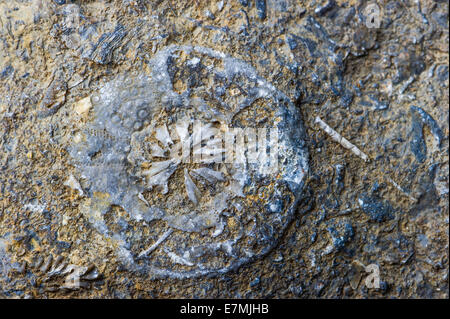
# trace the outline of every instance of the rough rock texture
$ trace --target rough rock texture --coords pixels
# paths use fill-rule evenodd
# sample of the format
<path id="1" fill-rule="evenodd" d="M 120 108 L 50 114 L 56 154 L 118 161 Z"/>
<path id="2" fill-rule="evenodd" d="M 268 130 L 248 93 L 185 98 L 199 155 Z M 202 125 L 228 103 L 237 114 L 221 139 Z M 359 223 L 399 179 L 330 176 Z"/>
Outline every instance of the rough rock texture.
<path id="1" fill-rule="evenodd" d="M 0 298 L 102 297 L 107 298 L 163 298 L 186 297 L 213 298 L 448 298 L 448 169 L 449 99 L 448 90 L 448 1 L 378 1 L 379 12 L 367 11 L 367 1 L 222 0 L 218 1 L 86 1 L 0 0 Z M 215 165 L 190 165 L 181 161 L 156 165 L 177 141 L 160 127 L 174 127 L 178 116 L 199 116 L 218 126 L 247 127 L 278 126 L 284 135 L 280 175 L 262 179 L 258 169 L 249 168 L 246 183 L 233 185 L 244 169 Z M 367 162 L 339 144 L 345 138 L 370 158 Z M 379 269 L 379 288 L 367 284 L 366 280 L 372 267 Z M 341 136 L 332 138 L 315 122 L 318 116 Z"/>

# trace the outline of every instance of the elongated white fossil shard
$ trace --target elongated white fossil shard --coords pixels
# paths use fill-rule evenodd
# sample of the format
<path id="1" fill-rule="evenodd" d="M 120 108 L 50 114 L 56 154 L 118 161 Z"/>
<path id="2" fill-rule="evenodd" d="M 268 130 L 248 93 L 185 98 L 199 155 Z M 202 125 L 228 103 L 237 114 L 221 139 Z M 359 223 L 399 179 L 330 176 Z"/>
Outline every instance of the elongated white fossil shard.
<path id="1" fill-rule="evenodd" d="M 158 145 L 156 144 L 152 144 L 151 147 L 151 155 L 155 157 L 159 157 L 163 158 L 166 157 L 164 153 L 165 153 L 163 149 Z"/>
<path id="2" fill-rule="evenodd" d="M 185 167 L 184 172 L 185 184 L 186 192 L 190 200 L 196 205 L 198 204 L 197 196 L 200 192 L 195 184 L 190 177 L 187 169 Z"/>
<path id="3" fill-rule="evenodd" d="M 170 177 L 175 171 L 177 167 L 178 163 L 171 160 L 165 161 L 152 163 L 151 168 L 142 172 L 142 175 L 146 176 L 147 184 L 150 188 L 158 185 L 162 187 L 162 193 L 165 194 L 168 192 L 168 186 L 167 184 Z"/>
<path id="4" fill-rule="evenodd" d="M 75 178 L 73 175 L 70 175 L 68 179 L 65 181 L 63 185 L 67 186 L 78 191 L 80 196 L 83 196 L 84 194 L 84 193 L 80 184 Z"/>
<path id="5" fill-rule="evenodd" d="M 367 162 L 369 161 L 369 157 L 364 153 L 357 147 L 341 135 L 333 129 L 327 124 L 317 116 L 315 119 L 315 123 L 319 125 L 319 127 L 325 131 L 333 140 L 341 145 L 345 148 L 350 150 L 356 155 L 363 159 L 363 160 Z"/>
<path id="6" fill-rule="evenodd" d="M 200 176 L 204 178 L 211 183 L 214 183 L 218 181 L 223 181 L 224 177 L 222 173 L 208 168 L 206 167 L 200 167 L 202 168 L 194 169 L 191 171 L 192 175 L 197 178 Z"/>
<path id="7" fill-rule="evenodd" d="M 186 163 L 190 161 L 190 150 L 192 139 L 192 137 L 190 136 L 188 128 L 189 128 L 189 122 L 185 121 L 180 122 L 182 123 L 177 123 L 175 129 L 180 140 L 181 147 L 182 153 L 181 158 L 183 163 Z"/>
<path id="8" fill-rule="evenodd" d="M 408 198 L 414 202 L 417 202 L 418 200 L 403 189 L 402 187 L 389 177 L 387 177 L 387 180 L 397 189 L 403 194 L 408 197 Z"/>
<path id="9" fill-rule="evenodd" d="M 165 240 L 172 234 L 173 230 L 171 229 L 169 229 L 152 245 L 147 249 L 141 252 L 138 256 L 140 258 L 148 255 L 152 252 Z"/>
<path id="10" fill-rule="evenodd" d="M 190 261 L 189 260 L 174 253 L 170 251 L 166 251 L 167 254 L 174 263 L 189 266 L 193 266 L 194 264 Z"/>
<path id="11" fill-rule="evenodd" d="M 165 160 L 167 161 L 156 162 L 152 163 L 152 164 L 151 168 L 145 171 L 144 174 L 148 176 L 148 177 L 152 177 L 156 175 L 162 171 L 168 169 L 171 164 L 173 164 L 172 160 Z"/>
<path id="12" fill-rule="evenodd" d="M 166 147 L 167 147 L 172 144 L 173 144 L 173 142 L 171 138 L 167 128 L 166 125 L 162 125 L 162 126 L 156 128 L 155 133 L 155 137 Z"/>

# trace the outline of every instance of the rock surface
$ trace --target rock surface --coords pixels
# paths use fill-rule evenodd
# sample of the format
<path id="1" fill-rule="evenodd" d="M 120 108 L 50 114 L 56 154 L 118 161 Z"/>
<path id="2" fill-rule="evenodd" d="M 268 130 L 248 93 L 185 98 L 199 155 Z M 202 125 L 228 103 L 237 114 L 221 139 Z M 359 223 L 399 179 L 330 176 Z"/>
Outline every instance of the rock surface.
<path id="1" fill-rule="evenodd" d="M 448 135 L 449 131 L 448 60 L 448 2 L 439 1 L 316 1 L 300 2 L 292 0 L 148 1 L 139 0 L 97 1 L 0 0 L 0 298 L 80 298 L 85 297 L 130 298 L 448 298 Z M 173 150 L 184 137 L 195 135 L 191 128 L 178 127 L 180 117 L 206 121 L 211 129 L 276 127 L 280 133 L 279 174 L 271 175 L 259 166 L 242 167 L 227 163 L 187 163 Z M 317 116 L 333 130 L 333 136 L 316 123 Z M 366 279 L 377 272 L 379 283 L 375 286 Z M 357 154 L 368 154 L 367 162 Z"/>

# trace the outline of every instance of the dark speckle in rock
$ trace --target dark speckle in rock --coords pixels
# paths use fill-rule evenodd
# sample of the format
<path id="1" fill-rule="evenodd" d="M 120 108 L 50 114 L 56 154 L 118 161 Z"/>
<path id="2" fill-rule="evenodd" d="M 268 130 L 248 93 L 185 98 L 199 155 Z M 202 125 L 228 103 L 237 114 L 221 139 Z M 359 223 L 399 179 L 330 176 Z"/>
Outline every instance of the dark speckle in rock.
<path id="1" fill-rule="evenodd" d="M 348 90 L 345 90 L 342 94 L 340 99 L 342 104 L 345 108 L 348 108 L 351 104 L 353 100 L 354 96 L 353 93 Z"/>
<path id="2" fill-rule="evenodd" d="M 444 82 L 448 80 L 449 78 L 449 69 L 448 65 L 439 65 L 436 70 L 437 78 L 438 76 L 439 81 Z"/>
<path id="3" fill-rule="evenodd" d="M 256 8 L 258 13 L 258 17 L 262 20 L 264 20 L 265 19 L 267 14 L 266 11 L 266 0 L 256 0 Z"/>
<path id="4" fill-rule="evenodd" d="M 434 180 L 436 176 L 436 172 L 439 165 L 438 163 L 435 163 L 431 165 L 428 170 L 428 173 L 431 180 Z"/>
<path id="5" fill-rule="evenodd" d="M 300 37 L 296 37 L 297 39 L 301 41 L 303 45 L 307 48 L 311 56 L 314 57 L 316 56 L 316 53 L 317 43 L 311 39 L 307 38 Z"/>
<path id="6" fill-rule="evenodd" d="M 303 292 L 303 288 L 300 286 L 291 286 L 290 289 L 293 294 L 297 297 L 300 297 L 301 296 Z"/>
<path id="7" fill-rule="evenodd" d="M 378 182 L 375 182 L 372 187 L 371 190 L 372 194 L 378 194 L 380 190 L 384 189 L 386 185 L 383 183 L 379 184 Z"/>
<path id="8" fill-rule="evenodd" d="M 332 239 L 334 248 L 339 251 L 340 250 L 352 239 L 354 235 L 354 231 L 352 225 L 348 222 L 344 224 L 339 224 L 335 226 L 331 226 L 327 229 Z"/>
<path id="9" fill-rule="evenodd" d="M 412 76 L 417 76 L 421 74 L 425 69 L 426 65 L 423 56 L 418 55 L 414 52 L 407 51 L 403 52 L 393 60 L 394 64 L 397 69 L 397 73 L 393 79 L 393 84 L 398 84 L 408 79 Z"/>
<path id="10" fill-rule="evenodd" d="M 316 240 L 317 236 L 317 232 L 314 232 L 310 237 L 311 244 L 312 242 L 313 244 Z"/>
<path id="11" fill-rule="evenodd" d="M 358 200 L 360 206 L 363 212 L 370 216 L 371 221 L 382 222 L 388 219 L 392 219 L 394 210 L 390 203 L 383 201 L 377 197 L 370 197 L 366 194 L 362 194 Z"/>
<path id="12" fill-rule="evenodd" d="M 58 249 L 62 250 L 66 250 L 70 248 L 71 247 L 71 243 L 63 241 L 57 241 L 56 246 L 57 244 Z"/>
<path id="13" fill-rule="evenodd" d="M 216 96 L 222 96 L 224 95 L 226 91 L 224 87 L 223 86 L 219 86 L 215 88 L 215 92 Z"/>
<path id="14" fill-rule="evenodd" d="M 387 290 L 388 292 L 389 287 L 387 283 L 388 282 L 382 281 L 380 283 L 380 288 L 379 288 L 382 294 L 386 294 Z"/>
<path id="15" fill-rule="evenodd" d="M 344 187 L 345 168 L 345 166 L 341 164 L 337 164 L 336 166 L 335 164 L 335 178 L 336 194 L 340 194 L 342 191 Z"/>
<path id="16" fill-rule="evenodd" d="M 286 39 L 287 44 L 288 44 L 290 49 L 293 50 L 295 50 L 297 47 L 297 41 L 291 36 L 287 36 Z"/>
<path id="17" fill-rule="evenodd" d="M 420 163 L 422 163 L 426 160 L 427 149 L 423 133 L 423 124 L 418 114 L 412 110 L 411 136 L 410 147 L 412 152 L 415 156 L 416 160 Z"/>
<path id="18" fill-rule="evenodd" d="M 250 281 L 250 286 L 253 287 L 255 287 L 259 285 L 260 283 L 260 278 L 258 277 L 256 278 L 251 282 Z"/>
<path id="19" fill-rule="evenodd" d="M 448 13 L 434 12 L 432 14 L 432 18 L 440 27 L 444 28 L 448 28 Z"/>
<path id="20" fill-rule="evenodd" d="M 120 47 L 124 38 L 127 34 L 127 32 L 123 26 L 119 24 L 113 32 L 106 33 L 101 36 L 93 51 L 90 56 L 91 59 L 96 62 L 102 64 L 107 64 L 113 61 L 112 55 L 115 50 Z"/>
<path id="21" fill-rule="evenodd" d="M 239 0 L 239 2 L 240 2 L 242 6 L 249 6 L 249 0 Z"/>
<path id="22" fill-rule="evenodd" d="M 423 124 L 428 126 L 437 142 L 439 147 L 441 146 L 441 142 L 443 138 L 443 134 L 442 131 L 436 121 L 426 112 L 421 108 L 414 105 L 410 107 L 411 112 L 420 116 L 422 123 Z M 413 120 L 416 120 L 417 117 L 413 116 Z"/>
<path id="23" fill-rule="evenodd" d="M 411 58 L 410 62 L 411 64 L 411 69 L 412 73 L 416 75 L 420 75 L 425 69 L 426 66 L 424 61 L 423 57 L 418 57 L 414 55 Z"/>
<path id="24" fill-rule="evenodd" d="M 314 284 L 314 288 L 315 294 L 317 297 L 321 297 L 320 296 L 325 286 L 325 284 L 323 282 L 319 281 Z"/>
<path id="25" fill-rule="evenodd" d="M 336 6 L 336 2 L 333 0 L 329 0 L 325 5 L 316 7 L 317 8 L 313 11 L 319 16 L 322 16 L 328 12 Z"/>
<path id="26" fill-rule="evenodd" d="M 14 68 L 10 65 L 6 66 L 0 73 L 0 78 L 5 78 L 12 74 L 14 72 Z"/>
<path id="27" fill-rule="evenodd" d="M 374 108 L 377 111 L 384 110 L 388 109 L 389 105 L 389 103 L 387 102 L 379 101 L 378 98 L 372 95 L 369 95 L 369 98 L 375 103 Z"/>
<path id="28" fill-rule="evenodd" d="M 371 103 L 368 101 L 364 100 L 360 100 L 359 103 L 361 106 L 367 107 L 371 107 L 373 106 L 372 103 Z"/>

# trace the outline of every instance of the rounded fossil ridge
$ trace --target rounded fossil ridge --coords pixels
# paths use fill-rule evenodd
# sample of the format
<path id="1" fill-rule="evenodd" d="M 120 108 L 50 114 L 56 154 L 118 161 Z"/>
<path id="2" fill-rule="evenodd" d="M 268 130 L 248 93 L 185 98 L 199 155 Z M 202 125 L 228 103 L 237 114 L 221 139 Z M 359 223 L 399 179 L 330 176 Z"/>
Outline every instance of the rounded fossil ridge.
<path id="1" fill-rule="evenodd" d="M 118 256 L 126 267 L 159 277 L 183 278 L 225 273 L 264 255 L 274 247 L 294 215 L 297 204 L 301 197 L 304 180 L 308 171 L 307 152 L 304 140 L 305 134 L 299 111 L 287 96 L 258 75 L 252 67 L 243 61 L 205 47 L 172 45 L 158 52 L 150 61 L 150 74 L 137 73 L 120 75 L 103 86 L 91 99 L 93 107 L 90 121 L 78 131 L 69 148 L 69 152 L 80 175 L 86 182 L 89 197 L 81 208 L 92 224 L 102 235 L 116 241 Z"/>

